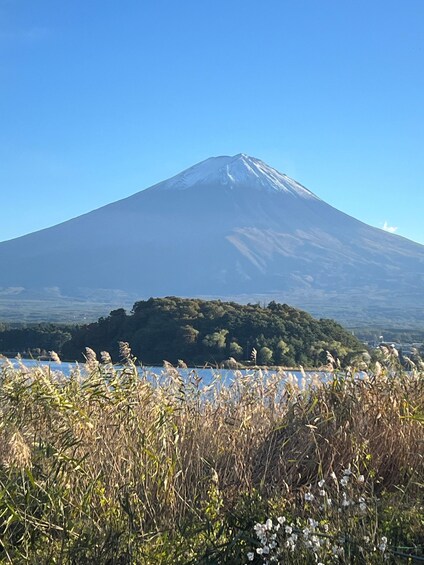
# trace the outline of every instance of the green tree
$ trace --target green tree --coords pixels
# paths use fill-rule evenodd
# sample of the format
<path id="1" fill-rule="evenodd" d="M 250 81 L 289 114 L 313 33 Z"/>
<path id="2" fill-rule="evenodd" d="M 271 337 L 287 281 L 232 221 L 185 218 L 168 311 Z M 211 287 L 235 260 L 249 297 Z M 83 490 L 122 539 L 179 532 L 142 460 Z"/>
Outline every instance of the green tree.
<path id="1" fill-rule="evenodd" d="M 282 365 L 287 365 L 288 359 L 287 354 L 289 353 L 290 349 L 289 345 L 283 340 L 282 339 L 278 341 L 275 351 L 275 360 L 277 364 Z"/>
<path id="2" fill-rule="evenodd" d="M 229 351 L 230 351 L 230 355 L 237 360 L 241 360 L 243 356 L 243 349 L 236 341 L 232 341 L 230 344 Z"/>
<path id="3" fill-rule="evenodd" d="M 216 349 L 220 350 L 225 349 L 226 345 L 226 336 L 228 335 L 229 331 L 225 329 L 220 330 L 212 333 L 205 336 L 202 342 L 205 346 L 212 349 Z"/>
<path id="4" fill-rule="evenodd" d="M 269 348 L 265 346 L 261 348 L 260 349 L 258 353 L 258 359 L 259 363 L 263 365 L 267 365 L 271 363 L 272 361 L 273 355 L 273 351 Z"/>
<path id="5" fill-rule="evenodd" d="M 191 345 L 196 343 L 198 338 L 199 332 L 199 331 L 189 325 L 186 325 L 179 329 L 179 337 L 181 340 L 183 344 Z"/>

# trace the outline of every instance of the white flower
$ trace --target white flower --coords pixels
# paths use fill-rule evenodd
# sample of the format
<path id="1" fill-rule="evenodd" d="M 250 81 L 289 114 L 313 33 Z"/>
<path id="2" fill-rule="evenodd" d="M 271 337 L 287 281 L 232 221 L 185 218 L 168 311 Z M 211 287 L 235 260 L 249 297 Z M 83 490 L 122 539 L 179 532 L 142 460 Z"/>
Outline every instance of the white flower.
<path id="1" fill-rule="evenodd" d="M 305 495 L 305 501 L 313 501 L 314 499 L 314 495 L 312 493 L 308 492 L 306 492 Z"/>
<path id="2" fill-rule="evenodd" d="M 273 521 L 269 518 L 268 518 L 265 523 L 265 529 L 267 530 L 271 530 L 273 525 L 272 522 Z"/>
<path id="3" fill-rule="evenodd" d="M 253 552 L 249 552 L 248 554 L 247 552 L 247 558 L 249 561 L 253 561 L 254 559 L 254 554 Z"/>
<path id="4" fill-rule="evenodd" d="M 343 470 L 343 474 L 344 476 L 348 476 L 352 475 L 352 472 L 350 468 L 347 468 Z"/>
<path id="5" fill-rule="evenodd" d="M 364 497 L 360 497 L 358 500 L 359 506 L 361 511 L 364 512 L 367 510 L 367 506 Z"/>
<path id="6" fill-rule="evenodd" d="M 343 507 L 348 507 L 350 505 L 350 501 L 347 499 L 346 494 L 347 493 L 343 493 L 343 497 L 342 504 Z"/>
<path id="7" fill-rule="evenodd" d="M 378 544 L 378 549 L 384 553 L 387 547 L 387 537 L 383 536 L 379 545 Z"/>
<path id="8" fill-rule="evenodd" d="M 319 488 L 322 488 L 324 486 L 325 482 L 325 480 L 323 479 L 319 481 L 318 484 Z"/>
<path id="9" fill-rule="evenodd" d="M 284 516 L 279 516 L 277 519 L 277 520 L 281 525 L 285 523 L 286 519 Z"/>
<path id="10" fill-rule="evenodd" d="M 263 553 L 263 548 L 258 548 L 257 547 L 256 552 L 258 555 L 262 555 Z"/>
<path id="11" fill-rule="evenodd" d="M 340 485 L 341 483 L 342 487 L 346 487 L 348 483 L 349 479 L 349 477 L 347 476 L 343 476 L 343 477 L 340 481 Z"/>
<path id="12" fill-rule="evenodd" d="M 359 483 L 363 483 L 365 482 L 365 478 L 364 475 L 359 475 L 357 478 L 357 482 Z"/>
<path id="13" fill-rule="evenodd" d="M 293 530 L 292 531 L 292 527 L 287 525 L 286 527 L 285 525 L 285 531 L 287 534 L 291 534 Z"/>
<path id="14" fill-rule="evenodd" d="M 311 529 L 315 529 L 318 525 L 318 522 L 312 518 L 309 518 L 308 521 L 311 528 Z"/>
<path id="15" fill-rule="evenodd" d="M 324 490 L 319 490 L 319 495 L 323 497 L 326 496 L 326 491 Z"/>

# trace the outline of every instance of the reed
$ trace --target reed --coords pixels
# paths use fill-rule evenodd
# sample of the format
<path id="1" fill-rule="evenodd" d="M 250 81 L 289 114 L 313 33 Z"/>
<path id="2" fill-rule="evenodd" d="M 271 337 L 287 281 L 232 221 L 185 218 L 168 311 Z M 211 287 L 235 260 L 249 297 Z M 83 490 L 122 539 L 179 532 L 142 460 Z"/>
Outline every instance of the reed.
<path id="1" fill-rule="evenodd" d="M 117 563 L 236 563 L 367 563 L 396 562 L 404 555 L 423 557 L 424 395 L 424 373 L 418 369 L 405 373 L 387 353 L 384 363 L 357 375 L 355 366 L 342 373 L 334 368 L 332 377 L 324 381 L 316 376 L 299 381 L 287 372 L 238 374 L 230 385 L 217 376 L 206 386 L 194 372 L 184 381 L 177 369 L 166 363 L 161 376 L 140 372 L 127 346 L 122 344 L 123 366 L 114 367 L 106 353 L 99 362 L 92 351 L 87 351 L 86 361 L 67 378 L 42 366 L 29 370 L 22 364 L 16 369 L 3 358 L 0 379 L 0 563 Z"/>

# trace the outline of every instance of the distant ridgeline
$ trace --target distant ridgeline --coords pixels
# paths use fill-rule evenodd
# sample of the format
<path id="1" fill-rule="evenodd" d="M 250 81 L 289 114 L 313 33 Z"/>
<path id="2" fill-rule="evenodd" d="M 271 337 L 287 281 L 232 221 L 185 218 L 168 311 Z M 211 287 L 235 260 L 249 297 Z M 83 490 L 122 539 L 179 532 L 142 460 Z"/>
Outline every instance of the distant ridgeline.
<path id="1" fill-rule="evenodd" d="M 306 313 L 286 305 L 272 302 L 266 307 L 254 304 L 242 305 L 233 302 L 209 301 L 168 297 L 136 302 L 129 316 L 124 309 L 113 310 L 109 316 L 75 330 L 70 340 L 63 344 L 62 353 L 66 359 L 81 359 L 86 346 L 93 349 L 98 353 L 108 350 L 115 362 L 119 360 L 118 341 L 128 341 L 134 355 L 145 365 L 161 365 L 165 359 L 173 364 L 181 360 L 191 366 L 207 363 L 216 364 L 232 358 L 241 363 L 252 360 L 252 349 L 257 351 L 256 363 L 267 365 L 275 364 L 287 366 L 297 365 L 316 366 L 326 362 L 326 350 L 330 352 L 342 362 L 348 362 L 354 352 L 363 351 L 364 347 L 354 336 L 333 320 L 316 320 Z"/>

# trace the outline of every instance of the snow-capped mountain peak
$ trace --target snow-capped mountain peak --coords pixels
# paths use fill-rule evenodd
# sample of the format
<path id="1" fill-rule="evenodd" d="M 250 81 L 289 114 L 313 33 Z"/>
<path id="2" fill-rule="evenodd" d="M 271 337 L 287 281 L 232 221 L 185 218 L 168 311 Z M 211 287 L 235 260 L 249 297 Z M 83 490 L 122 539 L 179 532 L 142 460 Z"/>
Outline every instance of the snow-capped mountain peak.
<path id="1" fill-rule="evenodd" d="M 291 178 L 279 172 L 262 161 L 241 153 L 234 156 L 222 156 L 209 158 L 185 170 L 179 174 L 153 187 L 156 190 L 185 190 L 196 186 L 203 187 L 226 188 L 230 190 L 240 188 L 246 188 L 284 193 L 299 197 L 318 199 L 313 193 Z"/>
<path id="2" fill-rule="evenodd" d="M 349 313 L 352 324 L 381 312 L 381 320 L 421 320 L 424 315 L 424 246 L 367 225 L 335 209 L 295 181 L 259 160 L 243 154 L 210 158 L 155 186 L 58 225 L 0 244 L 0 264 L 8 267 L 0 270 L 0 315 L 10 294 L 10 304 L 25 304 L 23 312 L 43 311 L 53 303 L 52 297 L 61 294 L 67 311 L 96 300 L 103 304 L 109 300 L 122 304 L 123 297 L 136 300 L 153 296 L 204 296 L 244 301 L 280 300 L 327 315 L 332 312 L 344 317 Z M 44 306 L 36 306 L 39 298 Z M 16 288 L 21 294 L 15 298 Z"/>

